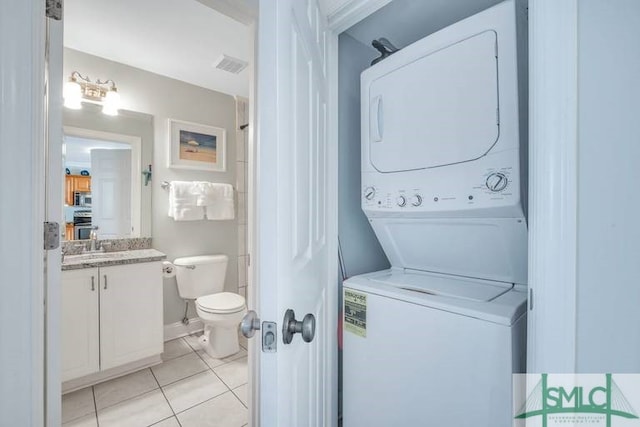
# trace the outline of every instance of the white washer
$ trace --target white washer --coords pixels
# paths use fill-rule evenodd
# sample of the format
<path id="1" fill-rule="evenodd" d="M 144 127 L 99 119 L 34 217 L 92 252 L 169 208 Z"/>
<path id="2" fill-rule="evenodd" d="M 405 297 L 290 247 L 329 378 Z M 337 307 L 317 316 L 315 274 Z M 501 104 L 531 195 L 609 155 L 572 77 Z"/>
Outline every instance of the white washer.
<path id="1" fill-rule="evenodd" d="M 362 129 L 362 207 L 393 268 L 351 278 L 344 282 L 343 425 L 349 427 L 412 425 L 463 427 L 506 427 L 512 425 L 511 375 L 526 369 L 527 227 L 523 202 L 526 198 L 526 120 L 525 107 L 526 81 L 519 79 L 527 49 L 519 49 L 518 31 L 526 32 L 524 9 L 513 0 L 508 0 L 424 38 L 364 71 L 361 77 Z"/>
<path id="2" fill-rule="evenodd" d="M 346 323 L 352 316 L 364 321 L 357 326 L 365 331 L 365 337 L 346 330 L 344 334 L 343 371 L 343 426 L 348 427 L 405 426 L 504 427 L 512 425 L 511 377 L 513 372 L 523 372 L 525 368 L 525 354 L 522 350 L 526 340 L 526 291 L 490 281 L 455 278 L 445 275 L 389 270 L 355 277 L 345 282 L 345 299 L 353 294 L 366 297 L 364 313 L 347 313 Z M 346 302 L 344 310 L 351 310 L 354 305 Z"/>

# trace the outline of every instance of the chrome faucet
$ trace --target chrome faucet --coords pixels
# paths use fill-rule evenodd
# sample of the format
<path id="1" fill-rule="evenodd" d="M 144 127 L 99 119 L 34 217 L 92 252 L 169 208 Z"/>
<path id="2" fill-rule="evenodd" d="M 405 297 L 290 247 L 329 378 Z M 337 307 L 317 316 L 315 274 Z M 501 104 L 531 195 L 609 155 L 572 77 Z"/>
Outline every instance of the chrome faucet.
<path id="1" fill-rule="evenodd" d="M 97 245 L 97 241 L 98 237 L 97 232 L 98 227 L 94 226 L 91 230 L 89 238 L 90 238 L 90 252 L 94 252 L 98 250 Z"/>

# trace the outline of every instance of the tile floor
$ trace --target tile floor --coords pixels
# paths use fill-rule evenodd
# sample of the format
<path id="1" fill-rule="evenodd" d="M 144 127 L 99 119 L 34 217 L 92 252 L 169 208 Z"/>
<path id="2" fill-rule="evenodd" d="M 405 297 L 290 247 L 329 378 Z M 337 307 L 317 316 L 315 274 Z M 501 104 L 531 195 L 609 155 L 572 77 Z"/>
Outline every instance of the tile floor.
<path id="1" fill-rule="evenodd" d="M 62 397 L 62 426 L 87 427 L 147 427 L 242 427 L 248 424 L 247 393 L 248 370 L 246 348 L 241 347 L 241 352 L 224 359 L 213 359 L 198 347 L 197 336 L 193 335 L 166 342 L 163 355 L 163 363 L 125 376 L 67 394 Z"/>

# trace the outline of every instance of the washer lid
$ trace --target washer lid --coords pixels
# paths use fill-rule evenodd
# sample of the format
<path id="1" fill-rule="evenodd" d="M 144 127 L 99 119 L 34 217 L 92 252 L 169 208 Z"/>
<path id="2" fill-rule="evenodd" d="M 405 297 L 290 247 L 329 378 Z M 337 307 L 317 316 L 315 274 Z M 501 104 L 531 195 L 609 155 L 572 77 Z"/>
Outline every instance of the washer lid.
<path id="1" fill-rule="evenodd" d="M 202 310 L 209 313 L 234 313 L 242 310 L 245 306 L 245 299 L 241 296 L 237 294 L 228 292 L 218 293 L 204 296 L 196 299 L 196 305 Z"/>
<path id="2" fill-rule="evenodd" d="M 372 281 L 389 285 L 406 290 L 420 293 L 430 295 L 454 298 L 478 302 L 488 302 L 507 292 L 513 288 L 513 284 L 489 281 L 480 279 L 475 279 L 431 273 L 426 273 L 405 271 L 403 272 L 391 270 L 371 279 Z"/>
<path id="3" fill-rule="evenodd" d="M 349 278 L 343 284 L 344 288 L 418 305 L 507 326 L 511 326 L 527 312 L 527 294 L 523 285 L 515 286 L 509 283 L 468 278 L 443 274 L 422 272 L 393 268 L 392 269 L 365 274 Z"/>

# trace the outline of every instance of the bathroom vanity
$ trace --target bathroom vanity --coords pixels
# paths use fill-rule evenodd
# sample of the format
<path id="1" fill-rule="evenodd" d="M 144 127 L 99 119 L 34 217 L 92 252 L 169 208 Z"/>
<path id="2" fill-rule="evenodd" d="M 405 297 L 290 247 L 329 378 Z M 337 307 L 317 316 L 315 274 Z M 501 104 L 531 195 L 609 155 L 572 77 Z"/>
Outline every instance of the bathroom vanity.
<path id="1" fill-rule="evenodd" d="M 154 249 L 139 249 L 97 253 L 84 253 L 66 256 L 62 264 L 61 297 L 62 387 L 65 392 L 116 377 L 161 362 L 160 356 L 163 350 L 163 298 L 161 261 L 165 259 L 166 255 Z"/>

